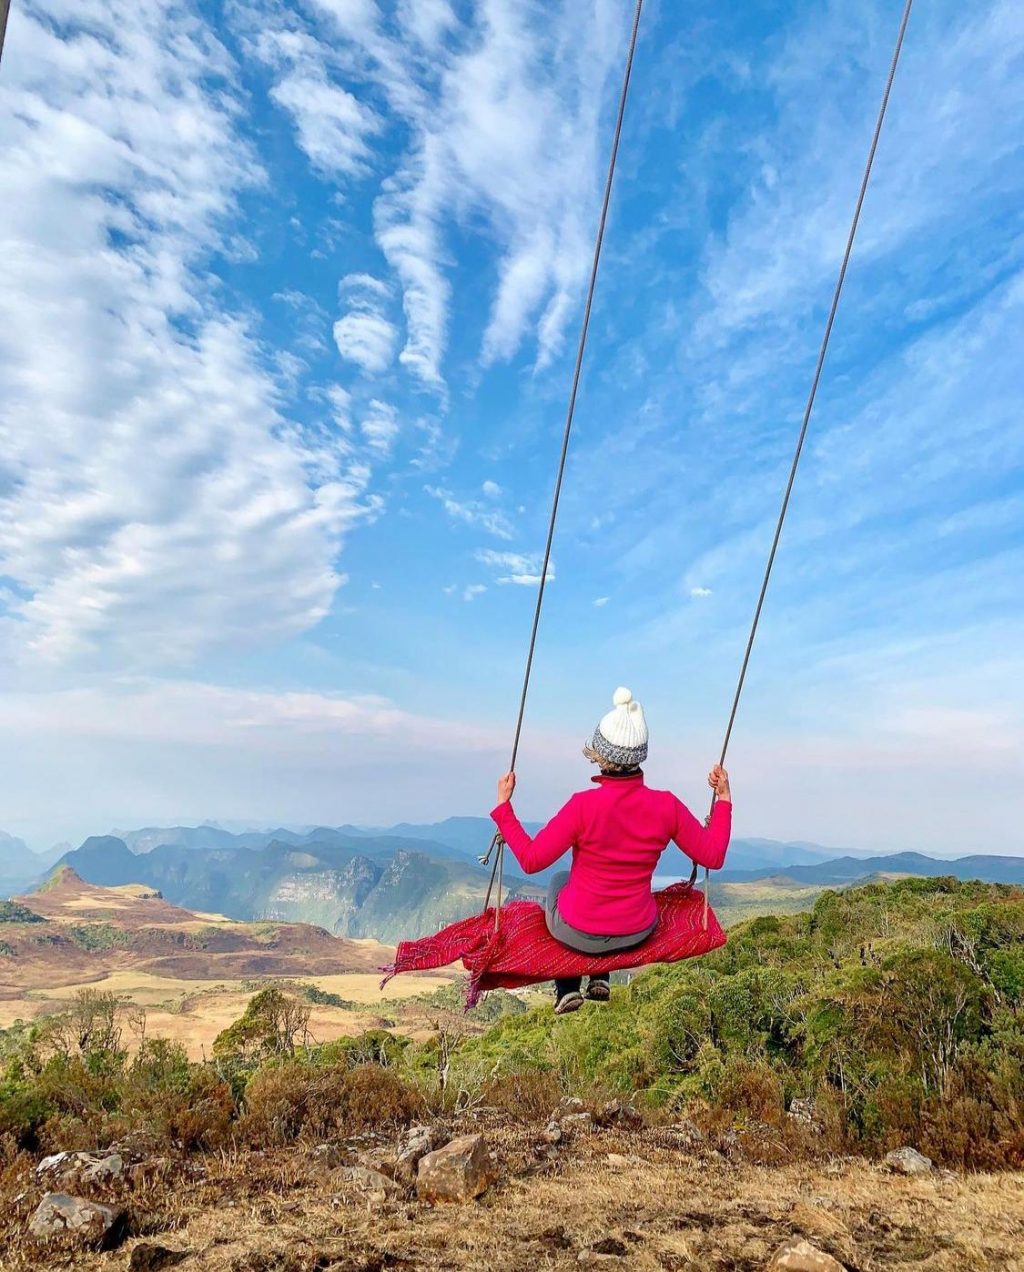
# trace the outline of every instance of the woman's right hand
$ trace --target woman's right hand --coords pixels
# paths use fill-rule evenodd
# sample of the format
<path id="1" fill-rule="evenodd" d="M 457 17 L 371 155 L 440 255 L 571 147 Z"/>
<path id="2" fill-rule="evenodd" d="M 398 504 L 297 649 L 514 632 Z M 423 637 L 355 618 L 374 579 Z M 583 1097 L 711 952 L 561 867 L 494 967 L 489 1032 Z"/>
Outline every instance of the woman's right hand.
<path id="1" fill-rule="evenodd" d="M 718 763 L 710 771 L 708 777 L 708 784 L 714 792 L 717 800 L 731 802 L 731 792 L 728 772 Z"/>
<path id="2" fill-rule="evenodd" d="M 497 786 L 498 805 L 503 804 L 510 801 L 516 785 L 516 780 L 515 773 L 510 771 L 502 776 L 498 781 Z"/>

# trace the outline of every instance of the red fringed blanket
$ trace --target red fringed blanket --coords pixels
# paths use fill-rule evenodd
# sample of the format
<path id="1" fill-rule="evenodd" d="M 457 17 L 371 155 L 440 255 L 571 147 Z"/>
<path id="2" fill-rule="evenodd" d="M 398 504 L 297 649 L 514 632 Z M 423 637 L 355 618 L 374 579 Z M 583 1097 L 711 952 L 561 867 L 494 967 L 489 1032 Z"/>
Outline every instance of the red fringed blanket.
<path id="1" fill-rule="evenodd" d="M 493 908 L 451 925 L 432 936 L 399 943 L 395 963 L 387 968 L 382 986 L 396 974 L 445 966 L 460 959 L 470 975 L 466 1007 L 474 1006 L 482 993 L 495 988 L 516 988 L 552 979 L 575 977 L 680 960 L 703 954 L 723 945 L 727 937 L 710 908 L 706 930 L 703 925 L 703 895 L 686 884 L 676 884 L 654 894 L 658 908 L 658 925 L 648 940 L 633 949 L 596 957 L 579 953 L 555 940 L 548 932 L 543 908 L 534 902 L 514 901 L 502 908 L 499 930 L 495 934 Z"/>

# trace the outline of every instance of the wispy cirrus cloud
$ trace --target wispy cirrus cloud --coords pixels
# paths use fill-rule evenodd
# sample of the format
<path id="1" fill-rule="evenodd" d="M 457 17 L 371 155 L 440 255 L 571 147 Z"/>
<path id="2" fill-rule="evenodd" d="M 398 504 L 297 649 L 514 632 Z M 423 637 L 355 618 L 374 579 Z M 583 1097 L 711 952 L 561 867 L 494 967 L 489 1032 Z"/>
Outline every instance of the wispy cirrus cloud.
<path id="1" fill-rule="evenodd" d="M 285 419 L 273 359 L 248 320 L 221 306 L 206 269 L 212 253 L 234 252 L 232 219 L 241 193 L 260 188 L 265 172 L 241 132 L 232 61 L 189 12 L 150 0 L 66 7 L 57 0 L 27 0 L 12 22 L 0 91 L 0 227 L 4 264 L 0 285 L 0 390 L 6 479 L 0 505 L 0 568 L 11 582 L 4 625 L 8 654 L 55 665 L 82 658 L 118 662 L 181 663 L 212 647 L 245 647 L 294 635 L 323 618 L 342 579 L 334 559 L 345 531 L 362 514 L 368 474 L 329 433 Z"/>
<path id="2" fill-rule="evenodd" d="M 356 364 L 368 375 L 379 375 L 390 367 L 394 358 L 398 334 L 397 326 L 386 317 L 386 309 L 391 293 L 390 288 L 379 279 L 364 273 L 345 276 L 339 285 L 339 300 L 346 311 L 333 325 L 333 337 L 339 352 L 343 358 Z"/>
<path id="3" fill-rule="evenodd" d="M 351 176 L 366 173 L 371 153 L 369 142 L 382 126 L 378 115 L 363 101 L 330 78 L 327 58 L 317 41 L 299 29 L 263 31 L 254 43 L 257 55 L 275 71 L 275 81 L 270 92 L 271 99 L 293 118 L 301 147 L 315 168 L 323 174 Z"/>
<path id="4" fill-rule="evenodd" d="M 496 572 L 498 583 L 525 586 L 537 586 L 541 580 L 542 557 L 538 554 L 528 554 L 481 549 L 475 554 L 478 561 Z M 555 580 L 555 564 L 553 560 L 548 562 L 547 577 L 548 582 Z"/>
<path id="5" fill-rule="evenodd" d="M 497 538 L 507 540 L 513 538 L 513 528 L 509 519 L 502 509 L 494 507 L 493 503 L 486 503 L 480 500 L 459 498 L 447 489 L 427 484 L 424 489 L 429 496 L 439 502 L 450 519 L 467 525 L 480 527 Z"/>
<path id="6" fill-rule="evenodd" d="M 264 11 L 272 27 L 253 36 L 253 46 L 278 78 L 272 96 L 295 120 L 297 142 L 315 168 L 347 180 L 359 174 L 356 162 L 377 120 L 386 112 L 399 147 L 376 152 L 382 171 L 374 207 L 373 233 L 401 288 L 407 330 L 399 362 L 422 384 L 441 390 L 457 273 L 452 245 L 452 228 L 477 219 L 497 258 L 496 282 L 480 346 L 483 365 L 511 359 L 532 332 L 539 366 L 556 354 L 585 272 L 591 243 L 605 90 L 625 34 L 625 9 L 621 0 L 596 0 L 583 25 L 576 5 L 564 0 L 554 6 L 483 0 L 460 19 L 448 3 L 402 4 L 390 24 L 371 6 L 310 0 L 305 14 Z M 335 111 L 324 124 L 324 79 L 345 96 L 377 95 L 381 108 L 359 113 Z"/>

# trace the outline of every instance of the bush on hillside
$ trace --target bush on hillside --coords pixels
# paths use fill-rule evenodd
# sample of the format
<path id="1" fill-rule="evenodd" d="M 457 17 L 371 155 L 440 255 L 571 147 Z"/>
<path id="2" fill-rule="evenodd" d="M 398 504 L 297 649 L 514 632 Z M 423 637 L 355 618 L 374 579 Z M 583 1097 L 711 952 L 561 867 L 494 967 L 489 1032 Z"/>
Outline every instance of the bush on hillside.
<path id="1" fill-rule="evenodd" d="M 247 1086 L 238 1131 L 240 1138 L 256 1147 L 276 1147 L 301 1139 L 320 1141 L 358 1133 L 370 1128 L 392 1129 L 407 1126 L 423 1112 L 423 1100 L 394 1072 L 373 1063 L 350 1068 L 343 1065 L 322 1065 L 294 1059 L 264 1066 L 255 1073 Z"/>

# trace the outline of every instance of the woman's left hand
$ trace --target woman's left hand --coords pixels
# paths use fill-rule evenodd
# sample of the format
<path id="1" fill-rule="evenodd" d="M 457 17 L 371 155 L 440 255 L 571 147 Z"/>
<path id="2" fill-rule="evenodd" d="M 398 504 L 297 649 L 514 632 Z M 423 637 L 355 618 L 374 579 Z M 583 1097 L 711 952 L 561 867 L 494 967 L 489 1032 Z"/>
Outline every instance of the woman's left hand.
<path id="1" fill-rule="evenodd" d="M 499 778 L 497 785 L 497 801 L 499 805 L 510 801 L 516 785 L 516 778 L 515 773 L 510 771 Z"/>
<path id="2" fill-rule="evenodd" d="M 720 801 L 731 801 L 731 791 L 728 772 L 720 764 L 716 764 L 710 771 L 708 777 L 708 784 L 715 793 L 716 798 Z"/>

